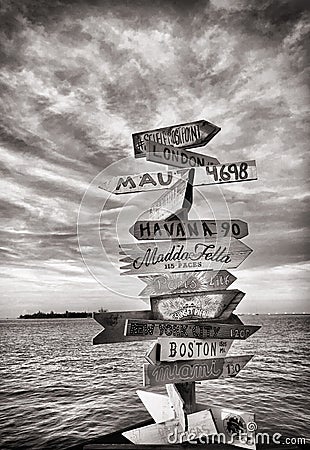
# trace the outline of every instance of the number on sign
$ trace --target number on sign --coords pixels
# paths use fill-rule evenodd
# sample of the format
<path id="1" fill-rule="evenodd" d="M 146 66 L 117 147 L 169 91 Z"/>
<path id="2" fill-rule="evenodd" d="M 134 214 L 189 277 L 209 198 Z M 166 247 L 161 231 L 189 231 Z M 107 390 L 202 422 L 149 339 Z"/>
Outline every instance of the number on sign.
<path id="1" fill-rule="evenodd" d="M 240 371 L 240 364 L 238 363 L 235 364 L 231 363 L 229 364 L 227 364 L 227 369 L 229 377 L 230 376 L 232 376 L 236 374 Z"/>
<path id="2" fill-rule="evenodd" d="M 215 182 L 220 181 L 227 181 L 232 180 L 230 181 L 246 180 L 248 177 L 248 171 L 247 173 L 248 165 L 246 162 L 243 162 L 239 164 L 232 163 L 227 166 L 224 164 L 220 166 L 207 166 L 206 169 L 207 174 L 213 176 Z M 219 173 L 217 172 L 219 167 Z"/>

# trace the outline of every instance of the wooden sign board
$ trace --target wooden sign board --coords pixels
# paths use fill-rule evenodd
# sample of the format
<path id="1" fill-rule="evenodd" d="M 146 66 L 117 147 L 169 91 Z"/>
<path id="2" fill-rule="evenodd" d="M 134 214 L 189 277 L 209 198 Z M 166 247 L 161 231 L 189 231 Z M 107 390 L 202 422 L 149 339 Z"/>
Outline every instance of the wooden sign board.
<path id="1" fill-rule="evenodd" d="M 188 428 L 188 417 L 186 413 L 185 412 L 185 403 L 177 389 L 174 384 L 166 384 L 166 388 L 171 406 L 174 412 L 174 418 L 178 419 L 179 422 L 183 431 L 186 431 Z"/>
<path id="2" fill-rule="evenodd" d="M 225 270 L 220 270 L 218 271 L 211 271 L 189 272 L 142 276 L 138 277 L 148 285 L 140 292 L 139 296 L 163 295 L 173 293 L 182 293 L 206 291 L 223 290 L 227 289 L 236 279 L 231 273 Z"/>
<path id="3" fill-rule="evenodd" d="M 257 174 L 256 163 L 254 159 L 249 161 L 242 161 L 217 165 L 209 166 L 202 168 L 202 167 L 195 169 L 195 178 L 194 185 L 196 186 L 228 183 L 248 181 L 257 180 Z"/>
<path id="4" fill-rule="evenodd" d="M 140 319 L 138 318 L 134 319 L 128 318 L 126 321 L 124 334 L 128 337 L 134 338 L 139 341 L 142 338 L 154 339 L 158 337 L 163 337 L 209 339 L 246 339 L 262 327 L 258 326 L 254 326 L 241 324 L 210 322 L 168 321 Z"/>
<path id="5" fill-rule="evenodd" d="M 168 242 L 131 244 L 123 244 L 121 248 L 120 254 L 128 257 L 119 260 L 127 264 L 120 268 L 125 271 L 121 275 L 139 275 L 151 273 L 162 273 L 210 270 L 236 268 L 249 256 L 252 250 L 241 241 L 234 238 L 227 239 L 211 239 L 206 242 L 203 240 L 192 239 L 188 241 L 177 240 Z"/>
<path id="6" fill-rule="evenodd" d="M 255 431 L 249 431 L 249 427 L 251 430 L 251 424 L 255 423 L 255 414 L 241 410 L 228 408 L 223 408 L 218 406 L 196 403 L 196 407 L 197 411 L 201 411 L 210 408 L 212 413 L 217 430 L 218 435 L 220 435 L 222 439 L 219 443 L 223 443 L 223 437 L 225 438 L 225 442 L 238 447 L 255 450 Z M 174 419 L 174 413 L 170 405 L 169 396 L 142 390 L 138 390 L 137 393 L 140 399 L 151 416 L 156 423 L 166 422 Z"/>
<path id="7" fill-rule="evenodd" d="M 206 410 L 193 413 L 188 415 L 188 431 L 184 432 L 178 419 L 173 419 L 166 422 L 149 425 L 132 430 L 126 431 L 121 434 L 135 444 L 154 445 L 162 445 L 176 443 L 180 443 L 188 441 L 193 442 L 202 435 L 207 436 L 218 434 L 210 409 L 206 409 Z"/>
<path id="8" fill-rule="evenodd" d="M 143 386 L 157 386 L 164 385 L 168 383 L 179 383 L 208 380 L 222 378 L 235 377 L 253 357 L 255 355 L 244 355 L 242 356 L 234 356 L 223 358 L 216 358 L 202 361 L 198 360 L 186 361 L 178 361 L 171 363 L 162 363 L 158 365 L 144 364 L 143 367 Z"/>
<path id="9" fill-rule="evenodd" d="M 147 172 L 139 174 L 121 176 L 112 178 L 106 182 L 102 182 L 99 188 L 114 194 L 121 194 L 142 192 L 166 189 L 172 187 L 175 183 L 181 179 L 184 174 L 184 171 L 173 171 L 169 170 L 165 172 Z"/>
<path id="10" fill-rule="evenodd" d="M 175 167 L 182 168 L 205 167 L 209 165 L 220 165 L 219 161 L 215 158 L 210 156 L 203 155 L 203 154 L 177 148 L 170 145 L 165 145 L 151 141 L 148 141 L 145 146 L 146 148 L 146 157 L 147 161 L 163 164 Z"/>
<path id="11" fill-rule="evenodd" d="M 153 318 L 151 310 L 147 311 L 132 311 L 114 312 L 94 313 L 93 317 L 98 323 L 104 327 L 104 330 L 97 335 L 93 338 L 93 344 L 107 344 L 120 342 L 125 341 L 134 341 L 142 339 L 150 339 L 150 337 L 146 335 L 138 338 L 134 336 L 124 336 L 124 331 L 126 320 L 130 319 L 134 320 L 141 319 L 145 320 Z M 147 324 L 146 327 L 147 330 Z"/>
<path id="12" fill-rule="evenodd" d="M 185 320 L 194 319 L 198 320 L 207 319 L 220 319 L 224 320 L 228 318 L 244 296 L 245 294 L 238 290 L 226 290 L 222 291 L 213 291 L 196 292 L 181 294 L 173 294 L 162 296 L 151 297 L 151 307 L 154 319 L 173 320 Z M 228 307 L 233 301 L 233 309 Z"/>
<path id="13" fill-rule="evenodd" d="M 180 148 L 191 148 L 204 146 L 219 132 L 221 128 L 205 120 L 201 120 L 193 122 L 185 123 L 171 126 L 152 130 L 140 132 L 132 134 L 135 158 L 146 157 L 146 143 L 149 141 L 157 142 L 166 145 L 171 145 Z"/>
<path id="14" fill-rule="evenodd" d="M 167 222 L 163 221 L 138 221 L 128 230 L 137 240 L 157 240 L 180 239 L 207 239 L 216 237 L 220 238 L 233 237 L 237 239 L 241 239 L 248 235 L 248 226 L 246 222 L 238 219 L 232 220 L 198 220 L 176 221 L 171 221 Z"/>
<path id="15" fill-rule="evenodd" d="M 217 358 L 226 356 L 234 340 L 209 340 L 180 338 L 158 338 L 157 342 L 153 343 L 151 348 L 145 356 L 146 360 L 151 364 L 155 365 L 161 362 L 170 362 L 190 360 L 201 360 Z"/>
<path id="16" fill-rule="evenodd" d="M 151 206 L 151 207 L 140 216 L 140 220 L 166 220 L 173 215 L 178 215 L 180 211 L 184 210 L 188 213 L 192 206 L 193 194 L 193 184 L 194 170 L 189 170 L 181 174 L 179 179 L 172 185 L 170 189 L 164 192 Z"/>

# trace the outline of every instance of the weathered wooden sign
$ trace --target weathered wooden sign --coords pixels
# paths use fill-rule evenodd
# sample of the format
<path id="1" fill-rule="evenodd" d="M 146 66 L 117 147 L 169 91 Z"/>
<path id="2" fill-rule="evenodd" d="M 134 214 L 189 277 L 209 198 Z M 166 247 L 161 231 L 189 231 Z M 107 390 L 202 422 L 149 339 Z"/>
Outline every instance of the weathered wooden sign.
<path id="1" fill-rule="evenodd" d="M 151 141 L 146 142 L 146 158 L 148 161 L 180 168 L 205 167 L 209 165 L 219 165 L 220 163 L 216 158 L 187 150 L 174 147 L 171 145 L 165 145 Z"/>
<path id="2" fill-rule="evenodd" d="M 104 330 L 97 335 L 93 338 L 93 344 L 104 344 L 115 343 L 125 341 L 133 341 L 143 339 L 150 339 L 150 336 L 140 336 L 137 340 L 137 337 L 133 336 L 124 336 L 124 332 L 125 324 L 127 319 L 134 319 L 132 320 L 142 319 L 144 320 L 153 318 L 152 311 L 148 310 L 140 311 L 107 312 L 99 313 L 94 313 L 93 317 L 98 323 L 104 327 Z"/>
<path id="3" fill-rule="evenodd" d="M 145 157 L 146 153 L 146 143 L 149 141 L 157 142 L 166 145 L 171 145 L 180 148 L 191 148 L 205 146 L 221 129 L 221 128 L 205 120 L 200 120 L 193 122 L 180 124 L 162 128 L 140 132 L 132 134 L 135 158 Z"/>
<path id="4" fill-rule="evenodd" d="M 193 188 L 194 170 L 192 169 L 183 173 L 185 174 L 180 174 L 180 177 L 170 189 L 164 192 L 151 206 L 151 207 L 140 216 L 140 220 L 146 219 L 149 220 L 166 220 L 173 215 L 179 215 L 181 211 L 185 210 L 188 213 L 192 206 L 193 194 Z"/>
<path id="5" fill-rule="evenodd" d="M 253 450 L 256 448 L 255 431 L 251 431 L 252 424 L 255 423 L 255 414 L 241 410 L 226 408 L 222 408 L 218 406 L 196 403 L 196 408 L 197 412 L 210 408 L 217 430 L 217 434 L 222 437 L 221 442 L 240 447 Z M 166 422 L 175 418 L 175 416 L 168 396 L 166 395 L 141 390 L 137 390 L 137 394 L 151 416 L 156 423 Z"/>
<path id="6" fill-rule="evenodd" d="M 190 292 L 222 290 L 226 289 L 237 279 L 231 273 L 225 270 L 221 270 L 217 271 L 211 271 L 189 272 L 175 273 L 144 276 L 139 276 L 140 279 L 148 285 L 138 294 L 141 296 L 161 295 L 173 293 L 185 293 Z"/>
<path id="7" fill-rule="evenodd" d="M 102 182 L 99 188 L 115 194 L 120 194 L 133 193 L 166 189 L 172 187 L 184 173 L 181 168 L 179 171 L 175 170 L 169 170 L 166 172 L 146 172 L 139 174 L 114 177 L 109 180 Z M 195 173 L 194 186 L 218 184 L 256 180 L 257 176 L 256 164 L 254 160 L 210 166 L 204 168 L 200 167 L 195 169 Z"/>
<path id="8" fill-rule="evenodd" d="M 127 256 L 119 261 L 127 264 L 120 268 L 125 271 L 121 275 L 136 275 L 152 273 L 159 273 L 210 270 L 236 268 L 249 256 L 252 250 L 241 241 L 234 238 L 226 239 L 211 239 L 207 241 L 194 239 L 186 241 L 177 240 L 169 242 L 163 241 L 158 243 L 122 244 L 120 254 Z"/>
<path id="9" fill-rule="evenodd" d="M 138 318 L 129 318 L 126 320 L 124 333 L 126 337 L 136 338 L 137 341 L 144 338 L 153 339 L 160 337 L 191 338 L 204 339 L 246 339 L 262 327 L 258 326 L 245 325 L 241 323 L 236 324 L 230 323 L 221 323 L 209 321 L 166 321 Z"/>
<path id="10" fill-rule="evenodd" d="M 207 409 L 202 411 L 196 412 L 188 415 L 188 431 L 184 432 L 178 419 L 173 419 L 166 422 L 149 425 L 124 432 L 121 434 L 135 444 L 149 444 L 166 445 L 174 443 L 180 443 L 197 439 L 202 435 L 206 436 L 215 435 L 217 431 L 210 409 Z"/>
<path id="11" fill-rule="evenodd" d="M 244 355 L 242 356 L 234 356 L 223 358 L 215 358 L 208 360 L 195 360 L 189 362 L 185 361 L 178 361 L 171 363 L 162 363 L 158 365 L 144 364 L 143 371 L 143 386 L 155 386 L 164 385 L 168 383 L 175 383 L 199 381 L 231 377 L 235 377 L 250 360 L 255 355 Z"/>
<path id="12" fill-rule="evenodd" d="M 200 167 L 195 169 L 195 178 L 194 185 L 196 186 L 216 184 L 222 184 L 227 183 L 248 181 L 257 180 L 257 174 L 256 163 L 254 159 L 249 161 L 241 161 L 232 163 L 228 163 L 217 165 L 208 166 L 204 168 Z"/>
<path id="13" fill-rule="evenodd" d="M 153 313 L 154 319 L 173 320 L 185 320 L 194 319 L 198 320 L 205 319 L 219 319 L 224 320 L 228 318 L 244 296 L 245 294 L 238 290 L 226 290 L 222 291 L 207 291 L 178 294 L 170 294 L 162 296 L 151 297 L 151 306 Z"/>
<path id="14" fill-rule="evenodd" d="M 174 221 L 138 221 L 128 230 L 137 240 L 156 240 L 179 239 L 204 239 L 206 240 L 213 237 L 223 238 L 232 236 L 237 239 L 241 239 L 248 235 L 248 227 L 247 223 L 239 219 L 227 220 L 200 220 L 192 220 L 182 221 L 178 220 Z"/>
<path id="15" fill-rule="evenodd" d="M 225 357 L 233 342 L 231 339 L 219 340 L 209 340 L 180 338 L 166 338 L 158 338 L 156 342 L 152 344 L 150 349 L 145 356 L 146 360 L 151 364 L 155 365 L 161 362 L 171 362 L 187 360 L 203 360 L 221 357 Z"/>
<path id="16" fill-rule="evenodd" d="M 186 431 L 188 428 L 188 417 L 185 411 L 185 403 L 177 389 L 174 384 L 168 384 L 167 383 L 166 388 L 172 409 L 173 409 L 175 418 L 177 418 L 180 424 L 183 431 Z"/>
<path id="17" fill-rule="evenodd" d="M 169 170 L 168 171 L 158 172 L 146 172 L 139 174 L 121 176 L 112 178 L 106 182 L 102 182 L 99 188 L 115 194 L 137 193 L 138 192 L 152 191 L 170 188 L 183 177 L 185 171 Z"/>

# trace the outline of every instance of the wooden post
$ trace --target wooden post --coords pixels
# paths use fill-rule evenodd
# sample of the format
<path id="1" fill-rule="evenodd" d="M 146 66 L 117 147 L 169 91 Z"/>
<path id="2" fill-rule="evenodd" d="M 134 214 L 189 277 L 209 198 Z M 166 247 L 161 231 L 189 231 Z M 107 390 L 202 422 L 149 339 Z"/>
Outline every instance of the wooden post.
<path id="1" fill-rule="evenodd" d="M 195 382 L 186 382 L 182 383 L 176 383 L 175 386 L 184 401 L 184 408 L 186 414 L 190 414 L 196 411 L 196 401 Z M 176 214 L 168 218 L 167 220 L 175 220 L 176 218 L 179 220 L 187 221 L 189 212 L 193 202 L 193 187 L 194 181 L 195 169 L 190 169 L 189 177 L 182 210 L 178 211 Z"/>

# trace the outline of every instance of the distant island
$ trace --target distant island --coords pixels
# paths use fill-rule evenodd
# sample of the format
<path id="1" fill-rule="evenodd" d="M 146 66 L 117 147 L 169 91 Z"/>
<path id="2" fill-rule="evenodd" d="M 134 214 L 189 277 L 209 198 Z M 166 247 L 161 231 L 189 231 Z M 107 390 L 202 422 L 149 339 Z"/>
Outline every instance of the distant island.
<path id="1" fill-rule="evenodd" d="M 45 312 L 38 311 L 38 312 L 31 314 L 20 315 L 18 319 L 39 319 L 70 318 L 85 318 L 92 317 L 92 313 L 90 312 L 79 312 L 67 311 L 63 313 L 56 313 L 52 311 L 48 313 L 43 313 Z"/>

